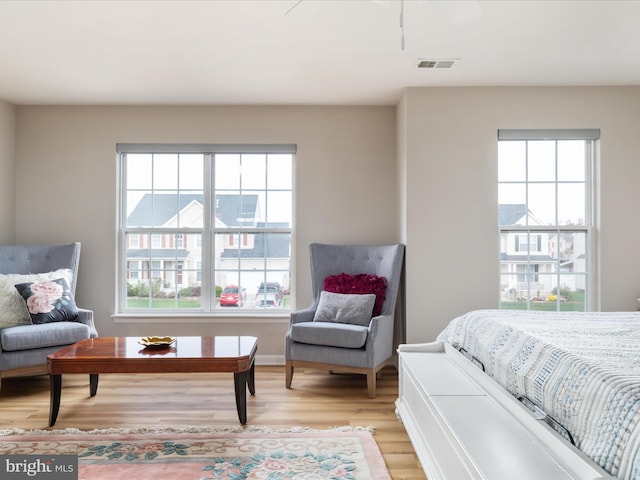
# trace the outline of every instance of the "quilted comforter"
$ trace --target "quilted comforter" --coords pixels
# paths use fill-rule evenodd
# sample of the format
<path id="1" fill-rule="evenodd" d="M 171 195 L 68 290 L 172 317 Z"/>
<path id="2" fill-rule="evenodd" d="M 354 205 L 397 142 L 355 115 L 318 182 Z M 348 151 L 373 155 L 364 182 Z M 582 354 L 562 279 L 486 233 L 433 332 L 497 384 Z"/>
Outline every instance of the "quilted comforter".
<path id="1" fill-rule="evenodd" d="M 464 349 L 483 364 L 486 372 L 512 394 L 517 397 L 525 396 L 540 407 L 569 431 L 577 447 L 609 473 L 623 480 L 640 479 L 640 355 L 640 313 L 628 312 L 532 312 L 496 310 L 482 310 L 468 313 L 451 321 L 437 339 Z"/>

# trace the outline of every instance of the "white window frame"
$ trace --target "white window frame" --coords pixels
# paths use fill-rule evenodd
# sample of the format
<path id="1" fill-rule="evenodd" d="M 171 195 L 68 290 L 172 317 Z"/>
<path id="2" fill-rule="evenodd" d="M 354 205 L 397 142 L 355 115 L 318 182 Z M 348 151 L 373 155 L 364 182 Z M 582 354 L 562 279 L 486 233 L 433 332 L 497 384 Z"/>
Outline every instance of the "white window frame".
<path id="1" fill-rule="evenodd" d="M 600 129 L 553 129 L 529 130 L 501 129 L 498 133 L 498 141 L 541 141 L 584 140 L 586 144 L 586 158 L 587 162 L 585 174 L 585 225 L 578 226 L 574 225 L 499 225 L 498 236 L 501 243 L 504 234 L 513 234 L 534 236 L 546 233 L 555 234 L 559 238 L 563 232 L 583 232 L 586 236 L 586 279 L 585 300 L 584 307 L 586 311 L 597 311 L 600 307 L 600 300 L 597 243 L 597 228 L 596 223 L 597 217 L 598 185 L 599 143 Z M 527 272 L 536 262 L 530 258 L 537 251 L 530 251 L 527 262 Z M 562 310 L 559 298 L 556 303 L 556 310 Z M 530 295 L 527 299 L 527 310 L 531 309 Z M 556 274 L 560 278 L 561 272 L 559 268 Z M 556 188 L 559 182 L 557 176 L 555 182 Z M 499 279 L 502 283 L 502 272 Z M 530 184 L 528 178 L 525 183 Z M 499 297 L 498 302 L 503 305 Z"/>
<path id="2" fill-rule="evenodd" d="M 239 145 L 221 144 L 117 144 L 118 162 L 118 182 L 120 195 L 118 201 L 118 274 L 116 280 L 117 313 L 113 317 L 137 315 L 180 317 L 194 317 L 201 316 L 210 317 L 221 316 L 228 317 L 231 312 L 227 309 L 215 308 L 215 269 L 210 260 L 215 255 L 214 248 L 216 234 L 234 233 L 239 234 L 286 234 L 290 237 L 289 266 L 288 276 L 293 284 L 293 273 L 290 266 L 294 264 L 294 210 L 292 205 L 290 225 L 286 227 L 262 227 L 252 226 L 225 228 L 218 228 L 212 220 L 211 209 L 215 194 L 213 177 L 212 159 L 217 154 L 289 154 L 293 157 L 291 175 L 291 202 L 295 202 L 294 177 L 296 144 L 268 144 L 264 145 L 250 144 Z M 135 153 L 156 154 L 168 153 L 181 154 L 197 153 L 205 155 L 204 188 L 203 197 L 204 203 L 203 228 L 143 228 L 127 227 L 126 200 L 126 155 Z M 201 309 L 185 309 L 175 308 L 165 311 L 156 308 L 140 309 L 127 309 L 127 248 L 126 241 L 127 235 L 135 234 L 150 239 L 154 235 L 181 235 L 186 236 L 195 233 L 200 234 L 197 238 L 197 244 L 202 247 L 202 257 L 198 264 L 202 267 L 197 273 L 201 276 L 202 286 Z M 274 317 L 282 314 L 271 310 L 249 308 L 234 313 L 238 315 L 253 317 Z M 278 309 L 287 316 L 295 304 L 291 283 L 288 287 L 290 298 L 290 307 Z M 265 192 L 278 191 L 269 189 Z"/>

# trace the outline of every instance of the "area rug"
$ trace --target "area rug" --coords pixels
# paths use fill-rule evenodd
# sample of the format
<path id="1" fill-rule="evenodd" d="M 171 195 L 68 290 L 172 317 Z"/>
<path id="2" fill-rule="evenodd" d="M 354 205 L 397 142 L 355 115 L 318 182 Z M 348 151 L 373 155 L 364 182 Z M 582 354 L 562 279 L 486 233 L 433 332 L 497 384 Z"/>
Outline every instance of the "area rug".
<path id="1" fill-rule="evenodd" d="M 253 479 L 276 480 L 294 479 L 377 480 L 391 480 L 389 474 L 370 427 L 342 427 L 325 430 L 302 429 L 274 430 L 258 427 L 217 428 L 97 430 L 85 432 L 77 430 L 0 431 L 0 455 L 78 455 L 78 480 L 111 480 L 115 479 L 174 480 Z"/>

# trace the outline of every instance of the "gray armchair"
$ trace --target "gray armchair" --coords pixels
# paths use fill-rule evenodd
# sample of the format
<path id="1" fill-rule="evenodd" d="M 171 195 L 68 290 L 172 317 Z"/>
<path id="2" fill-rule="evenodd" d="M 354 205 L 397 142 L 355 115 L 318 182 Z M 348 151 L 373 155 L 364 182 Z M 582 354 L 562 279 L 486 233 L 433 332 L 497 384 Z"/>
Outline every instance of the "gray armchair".
<path id="1" fill-rule="evenodd" d="M 367 375 L 368 397 L 375 398 L 376 375 L 392 355 L 394 335 L 394 314 L 404 256 L 404 244 L 375 246 L 355 245 L 332 245 L 312 243 L 310 249 L 312 292 L 312 305 L 306 309 L 291 313 L 289 329 L 285 337 L 286 387 L 290 389 L 295 368 L 315 368 L 340 373 L 358 373 Z M 386 294 L 380 315 L 374 316 L 367 326 L 314 320 L 326 277 L 343 273 L 354 275 L 365 273 L 387 278 Z"/>
<path id="2" fill-rule="evenodd" d="M 93 322 L 93 311 L 79 308 L 79 315 L 76 321 L 66 321 L 29 325 L 8 326 L 0 329 L 0 383 L 2 378 L 47 374 L 47 355 L 63 347 L 77 342 L 83 339 L 98 336 Z M 71 292 L 75 293 L 80 251 L 80 242 L 57 245 L 0 245 L 0 274 L 32 274 L 52 272 L 62 268 L 70 269 L 72 273 Z M 0 310 L 0 317 L 4 314 Z"/>

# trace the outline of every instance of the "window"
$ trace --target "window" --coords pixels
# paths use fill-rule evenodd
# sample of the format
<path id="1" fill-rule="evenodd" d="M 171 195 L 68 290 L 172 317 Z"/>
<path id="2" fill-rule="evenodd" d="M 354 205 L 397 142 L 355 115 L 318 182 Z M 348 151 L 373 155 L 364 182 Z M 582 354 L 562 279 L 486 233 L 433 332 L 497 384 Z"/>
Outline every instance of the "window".
<path id="1" fill-rule="evenodd" d="M 198 313 L 229 312 L 231 306 L 244 310 L 265 311 L 265 305 L 277 309 L 289 309 L 291 238 L 293 227 L 293 167 L 296 145 L 168 145 L 118 144 L 121 193 L 119 215 L 120 238 L 118 288 L 119 312 L 143 312 L 174 311 Z M 260 285 L 277 284 L 283 296 L 274 303 L 264 302 L 263 295 L 259 295 Z M 244 293 L 242 301 L 220 303 L 220 294 L 229 285 Z"/>
<path id="2" fill-rule="evenodd" d="M 520 309 L 566 311 L 570 310 L 583 311 L 594 309 L 596 302 L 595 288 L 594 233 L 595 161 L 596 143 L 599 138 L 599 130 L 499 130 L 498 135 L 498 216 L 500 243 L 500 307 L 504 309 Z"/>

